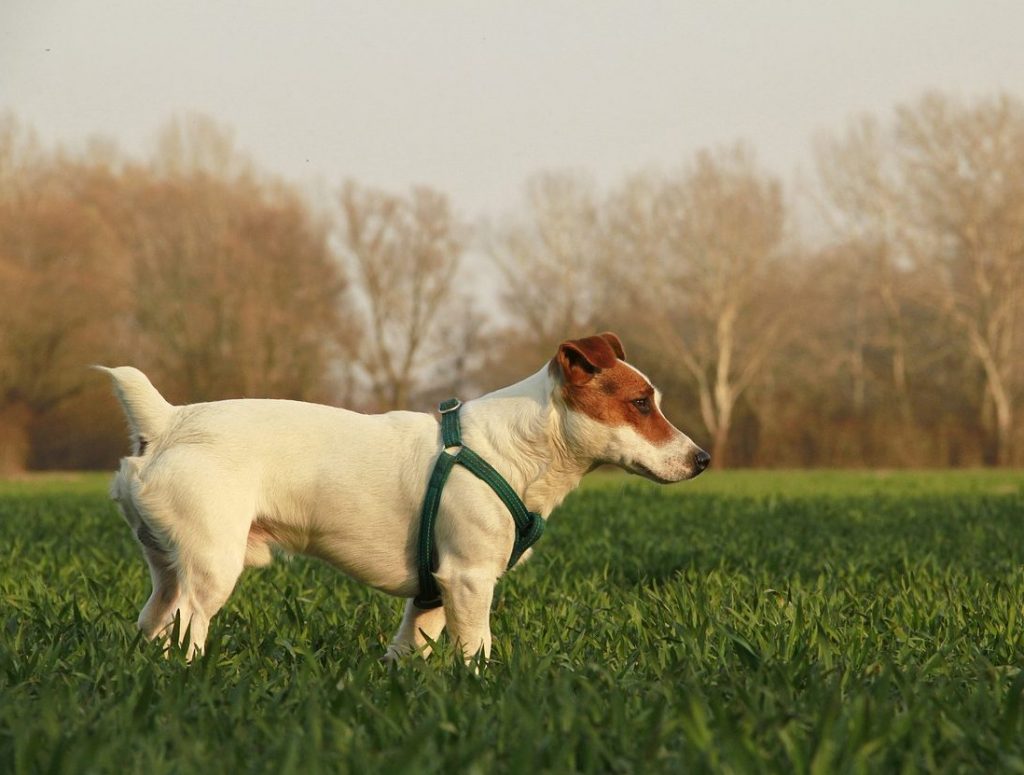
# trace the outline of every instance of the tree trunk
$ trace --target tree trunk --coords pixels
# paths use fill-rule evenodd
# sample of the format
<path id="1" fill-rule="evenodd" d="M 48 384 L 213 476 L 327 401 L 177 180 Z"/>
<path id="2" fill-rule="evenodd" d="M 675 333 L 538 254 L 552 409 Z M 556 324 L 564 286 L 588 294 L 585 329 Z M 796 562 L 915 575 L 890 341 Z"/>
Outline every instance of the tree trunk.
<path id="1" fill-rule="evenodd" d="M 1012 460 L 1013 407 L 1006 381 L 993 353 L 993 348 L 974 330 L 969 331 L 973 350 L 981 363 L 986 379 L 986 392 L 991 401 L 995 416 L 996 444 L 994 463 L 1000 466 L 1009 466 Z"/>
<path id="2" fill-rule="evenodd" d="M 29 429 L 32 417 L 31 409 L 21 403 L 16 403 L 0 408 L 0 476 L 7 476 L 22 473 L 26 470 L 30 451 Z"/>
<path id="3" fill-rule="evenodd" d="M 728 464 L 728 459 L 727 455 L 728 445 L 729 426 L 721 422 L 712 437 L 711 466 L 717 470 L 724 470 Z"/>
<path id="4" fill-rule="evenodd" d="M 1012 441 L 1013 437 L 1013 423 L 1012 408 L 1007 396 L 1003 391 L 994 396 L 994 403 L 996 427 L 996 454 L 995 461 L 997 466 L 1006 467 L 1011 465 L 1013 457 Z"/>

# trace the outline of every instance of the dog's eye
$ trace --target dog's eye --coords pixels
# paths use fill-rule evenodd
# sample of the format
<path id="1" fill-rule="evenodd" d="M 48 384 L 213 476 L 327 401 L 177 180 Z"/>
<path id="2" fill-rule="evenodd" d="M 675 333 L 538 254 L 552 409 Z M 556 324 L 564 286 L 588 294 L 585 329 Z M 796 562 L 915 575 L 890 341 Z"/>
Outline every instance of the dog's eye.
<path id="1" fill-rule="evenodd" d="M 642 398 L 634 399 L 631 403 L 635 406 L 640 413 L 645 415 L 651 413 L 651 405 L 650 400 L 647 396 Z"/>

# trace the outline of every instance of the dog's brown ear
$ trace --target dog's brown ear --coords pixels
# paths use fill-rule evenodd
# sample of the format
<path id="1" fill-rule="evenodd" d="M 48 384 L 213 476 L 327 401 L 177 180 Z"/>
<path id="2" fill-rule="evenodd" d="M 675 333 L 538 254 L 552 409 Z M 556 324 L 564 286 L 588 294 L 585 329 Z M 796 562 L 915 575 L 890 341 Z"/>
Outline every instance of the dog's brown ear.
<path id="1" fill-rule="evenodd" d="M 602 338 L 610 345 L 617 358 L 625 361 L 626 357 L 622 343 L 618 336 L 611 332 L 605 332 L 598 335 Z"/>
<path id="2" fill-rule="evenodd" d="M 594 375 L 602 369 L 613 367 L 618 356 L 611 343 L 603 335 L 565 341 L 561 344 L 555 358 L 564 379 L 570 385 L 581 385 L 590 381 Z M 619 343 L 619 351 L 621 351 L 621 343 Z M 612 335 L 617 343 L 617 338 Z"/>

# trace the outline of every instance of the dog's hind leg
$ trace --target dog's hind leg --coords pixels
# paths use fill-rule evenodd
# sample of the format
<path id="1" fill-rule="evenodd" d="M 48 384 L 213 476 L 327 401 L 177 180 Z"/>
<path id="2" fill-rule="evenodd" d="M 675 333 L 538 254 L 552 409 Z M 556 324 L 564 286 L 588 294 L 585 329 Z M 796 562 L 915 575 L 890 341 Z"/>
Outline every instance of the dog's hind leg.
<path id="1" fill-rule="evenodd" d="M 148 640 L 167 635 L 166 631 L 173 622 L 178 602 L 179 586 L 171 548 L 150 527 L 137 501 L 139 458 L 124 458 L 119 471 L 112 482 L 110 493 L 132 531 L 138 543 L 149 568 L 152 585 L 152 593 L 139 615 L 137 625 Z"/>
<path id="2" fill-rule="evenodd" d="M 246 556 L 249 519 L 237 515 L 213 522 L 201 523 L 207 527 L 216 525 L 215 535 L 192 534 L 188 543 L 179 543 L 177 565 L 180 590 L 178 607 L 181 613 L 181 628 L 179 639 L 183 644 L 187 634 L 189 639 L 188 659 L 203 651 L 211 620 L 228 600 L 243 570 Z"/>
<path id="3" fill-rule="evenodd" d="M 402 622 L 382 660 L 389 662 L 393 662 L 403 655 L 417 651 L 425 659 L 431 652 L 431 647 L 428 641 L 436 641 L 445 627 L 446 620 L 444 607 L 422 610 L 416 607 L 412 599 L 407 599 Z"/>
<path id="4" fill-rule="evenodd" d="M 153 589 L 149 599 L 140 613 L 138 620 L 138 626 L 147 639 L 151 640 L 159 636 L 165 636 L 168 628 L 173 622 L 179 599 L 179 586 L 178 577 L 169 552 L 160 545 L 146 525 L 142 523 L 137 532 L 150 572 Z"/>
<path id="5" fill-rule="evenodd" d="M 198 557 L 190 557 L 187 564 L 183 564 L 180 577 L 181 589 L 178 605 L 180 613 L 180 625 L 179 642 L 184 645 L 187 637 L 188 641 L 187 656 L 189 660 L 204 649 L 211 619 L 215 616 L 228 600 L 242 571 L 245 553 L 243 544 L 240 550 L 229 550 L 224 547 L 217 553 L 210 552 Z"/>
<path id="6" fill-rule="evenodd" d="M 139 626 L 147 636 L 162 635 L 169 636 L 177 613 L 178 644 L 187 646 L 188 659 L 203 650 L 212 617 L 221 609 L 229 597 L 243 569 L 247 550 L 247 538 L 255 509 L 253 503 L 231 503 L 228 497 L 213 497 L 198 503 L 186 496 L 198 490 L 199 486 L 168 493 L 166 489 L 151 487 L 137 498 L 132 506 L 142 522 L 137 533 L 149 563 L 154 585 L 153 594 L 140 615 Z"/>

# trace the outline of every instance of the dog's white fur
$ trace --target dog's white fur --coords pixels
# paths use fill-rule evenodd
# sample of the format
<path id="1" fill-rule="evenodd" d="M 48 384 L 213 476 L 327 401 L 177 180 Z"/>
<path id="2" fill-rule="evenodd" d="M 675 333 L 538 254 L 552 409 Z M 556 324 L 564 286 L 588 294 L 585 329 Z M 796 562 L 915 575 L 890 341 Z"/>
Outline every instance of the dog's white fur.
<path id="1" fill-rule="evenodd" d="M 504 572 L 513 545 L 514 524 L 506 508 L 487 485 L 457 465 L 443 493 L 437 522 L 438 580 L 445 605 L 422 612 L 410 600 L 417 593 L 416 550 L 420 512 L 428 478 L 441 447 L 439 424 L 432 415 L 400 411 L 375 416 L 295 401 L 243 399 L 179 406 L 167 404 L 143 373 L 132 367 L 101 368 L 110 374 L 130 424 L 134 455 L 124 458 L 110 490 L 140 542 L 151 572 L 153 591 L 137 622 L 147 637 L 167 636 L 179 611 L 183 641 L 190 626 L 189 656 L 203 648 L 211 618 L 224 605 L 244 568 L 270 563 L 272 546 L 321 558 L 357 580 L 407 600 L 403 619 L 386 655 L 390 659 L 418 649 L 424 656 L 446 626 L 467 657 L 491 651 L 489 615 L 495 583 Z M 629 426 L 609 426 L 568 406 L 562 392 L 563 377 L 553 363 L 521 382 L 466 403 L 460 411 L 464 442 L 491 463 L 533 510 L 546 517 L 597 463 L 615 463 L 665 482 L 695 476 L 703 466 L 693 463 L 699 448 L 677 429 L 670 440 L 655 446 Z"/>

